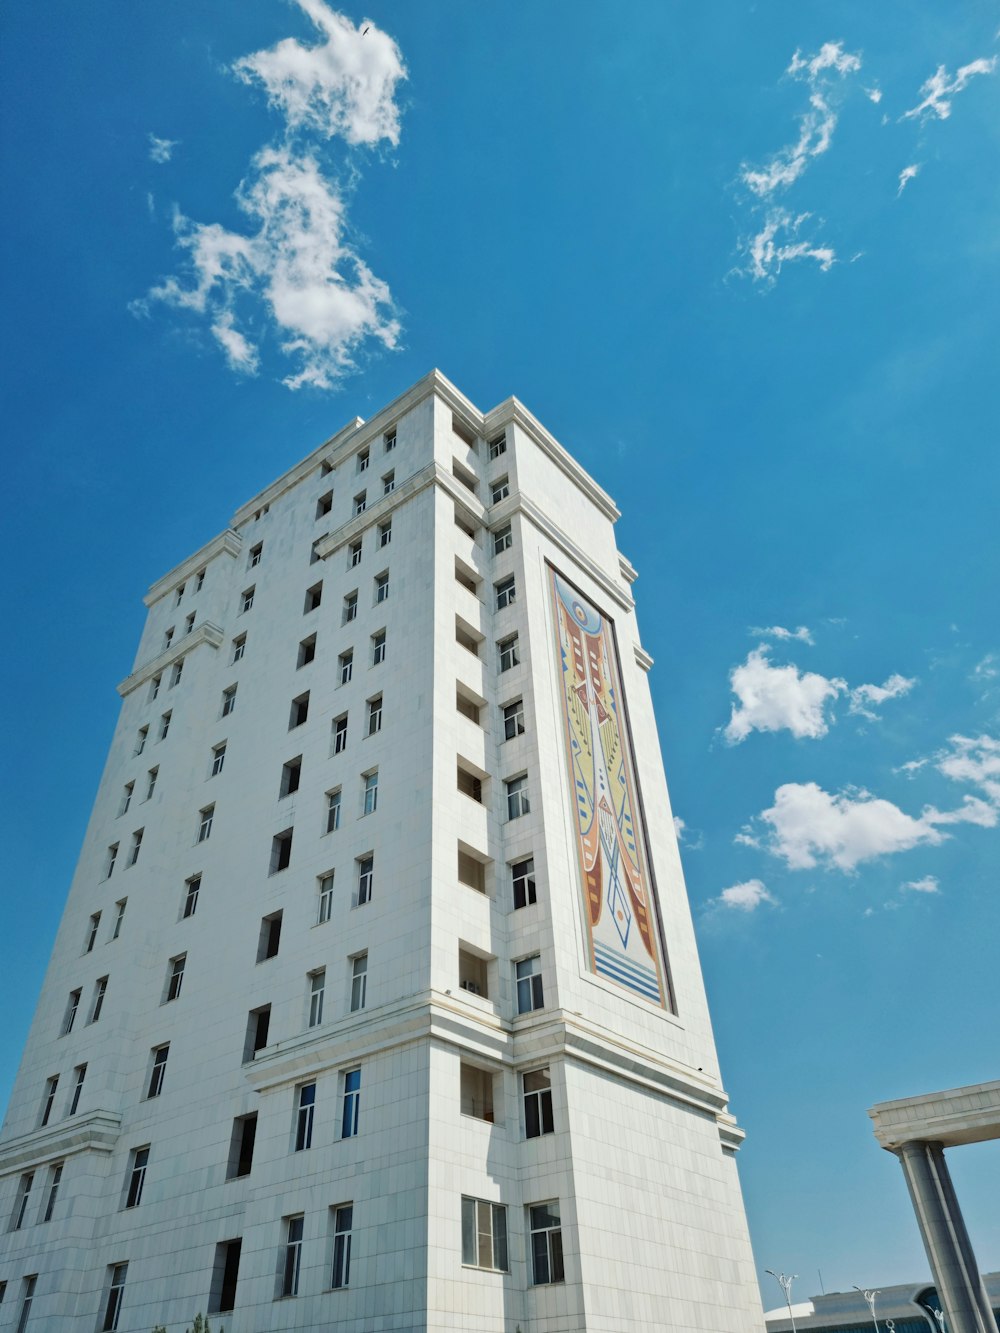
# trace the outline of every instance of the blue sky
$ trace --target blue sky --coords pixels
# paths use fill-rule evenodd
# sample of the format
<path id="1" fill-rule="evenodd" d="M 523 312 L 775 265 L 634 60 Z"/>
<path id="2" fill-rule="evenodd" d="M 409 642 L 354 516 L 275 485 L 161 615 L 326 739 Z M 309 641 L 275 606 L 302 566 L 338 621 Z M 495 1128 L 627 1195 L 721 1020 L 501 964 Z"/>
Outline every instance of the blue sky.
<path id="1" fill-rule="evenodd" d="M 436 364 L 484 409 L 516 393 L 620 503 L 619 545 L 641 571 L 636 590 L 664 751 L 726 1083 L 748 1139 L 739 1159 L 758 1263 L 800 1274 L 795 1292 L 918 1279 L 927 1269 L 897 1164 L 876 1147 L 864 1110 L 876 1100 L 997 1077 L 1000 808 L 1000 627 L 997 614 L 997 312 L 1000 293 L 1000 10 L 995 3 L 725 3 L 391 3 L 339 13 L 315 0 L 176 0 L 168 6 L 93 4 L 50 12 L 17 0 L 5 11 L 0 94 L 6 191 L 3 319 L 8 649 L 3 659 L 7 874 L 0 1099 L 11 1083 L 118 710 L 114 684 L 130 670 L 148 584 L 226 525 L 233 509 L 355 415 L 367 416 Z M 953 1153 L 952 1165 L 982 1267 L 1000 1270 L 999 1145 Z"/>

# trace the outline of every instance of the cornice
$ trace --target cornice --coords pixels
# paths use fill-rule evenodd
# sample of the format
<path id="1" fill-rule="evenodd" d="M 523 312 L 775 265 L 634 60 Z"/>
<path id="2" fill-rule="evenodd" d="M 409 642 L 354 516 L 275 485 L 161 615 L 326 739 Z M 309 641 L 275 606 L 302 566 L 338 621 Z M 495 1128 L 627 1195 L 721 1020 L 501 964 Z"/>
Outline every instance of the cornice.
<path id="1" fill-rule="evenodd" d="M 95 1110 L 56 1124 L 7 1141 L 0 1145 L 0 1176 L 17 1172 L 83 1152 L 95 1152 L 110 1153 L 115 1147 L 121 1129 L 121 1115 L 103 1110 Z"/>
<path id="2" fill-rule="evenodd" d="M 272 503 L 284 493 L 299 483 L 329 457 L 330 451 L 337 448 L 354 435 L 365 423 L 361 417 L 355 417 L 315 449 L 305 458 L 270 484 L 236 511 L 231 521 L 232 527 L 237 528 L 250 521 L 261 508 Z"/>
<path id="3" fill-rule="evenodd" d="M 203 621 L 200 625 L 176 641 L 166 650 L 129 675 L 116 687 L 119 694 L 123 698 L 146 682 L 203 643 L 218 649 L 223 641 L 223 630 L 211 621 Z"/>
<path id="4" fill-rule="evenodd" d="M 159 579 L 150 587 L 143 600 L 146 606 L 150 607 L 180 583 L 185 581 L 218 555 L 224 553 L 235 557 L 240 551 L 242 544 L 242 537 L 237 532 L 227 529 Z"/>
<path id="5" fill-rule="evenodd" d="M 569 537 L 554 523 L 545 514 L 536 504 L 521 492 L 517 492 L 512 498 L 511 512 L 517 511 L 521 513 L 582 570 L 626 613 L 633 612 L 635 604 L 631 597 L 626 593 Z M 496 509 L 506 508 L 510 501 L 506 501 Z M 491 522 L 495 520 L 491 512 Z"/>
<path id="6" fill-rule="evenodd" d="M 648 672 L 654 664 L 654 660 L 651 655 L 647 652 L 638 644 L 634 644 L 633 649 L 636 662 L 643 671 Z"/>
<path id="7" fill-rule="evenodd" d="M 638 572 L 626 556 L 619 553 L 619 571 L 622 577 L 631 585 L 638 579 Z"/>

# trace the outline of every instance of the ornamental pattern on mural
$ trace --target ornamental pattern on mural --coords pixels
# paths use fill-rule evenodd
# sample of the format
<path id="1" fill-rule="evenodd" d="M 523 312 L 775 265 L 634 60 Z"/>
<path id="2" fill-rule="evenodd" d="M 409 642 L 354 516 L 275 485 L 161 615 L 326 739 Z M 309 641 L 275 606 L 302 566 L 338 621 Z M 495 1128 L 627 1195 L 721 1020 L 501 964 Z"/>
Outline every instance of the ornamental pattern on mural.
<path id="1" fill-rule="evenodd" d="M 574 801 L 575 831 L 581 869 L 590 970 L 661 1006 L 667 1005 L 667 992 L 657 946 L 651 887 L 638 829 L 634 768 L 623 711 L 624 701 L 617 669 L 613 624 L 550 568 L 552 601 L 559 647 L 560 698 L 565 726 L 566 755 Z"/>

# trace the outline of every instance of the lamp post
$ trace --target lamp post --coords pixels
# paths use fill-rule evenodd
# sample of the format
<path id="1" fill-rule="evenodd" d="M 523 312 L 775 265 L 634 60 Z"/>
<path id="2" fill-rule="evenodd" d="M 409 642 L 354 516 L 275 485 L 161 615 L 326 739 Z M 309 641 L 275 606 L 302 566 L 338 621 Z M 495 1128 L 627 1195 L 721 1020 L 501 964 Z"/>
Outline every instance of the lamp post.
<path id="1" fill-rule="evenodd" d="M 854 1289 L 858 1291 L 864 1298 L 869 1307 L 873 1322 L 875 1333 L 878 1333 L 878 1322 L 875 1313 L 875 1300 L 877 1295 L 881 1294 L 879 1289 L 863 1289 L 855 1285 Z"/>
<path id="2" fill-rule="evenodd" d="M 792 1309 L 791 1294 L 791 1286 L 797 1275 L 786 1275 L 783 1273 L 777 1273 L 769 1269 L 764 1271 L 773 1276 L 781 1287 L 784 1293 L 791 1323 L 792 1333 L 797 1333 L 794 1316 Z"/>

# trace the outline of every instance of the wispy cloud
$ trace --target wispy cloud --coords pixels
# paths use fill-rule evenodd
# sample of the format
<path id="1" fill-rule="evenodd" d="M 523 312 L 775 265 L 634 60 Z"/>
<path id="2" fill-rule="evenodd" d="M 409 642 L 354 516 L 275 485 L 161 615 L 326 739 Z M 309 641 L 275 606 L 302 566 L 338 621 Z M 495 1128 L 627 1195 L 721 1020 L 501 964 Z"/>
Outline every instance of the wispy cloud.
<path id="1" fill-rule="evenodd" d="M 800 626 L 793 631 L 781 626 L 773 626 L 765 628 L 753 627 L 748 632 L 758 638 L 771 638 L 783 641 L 797 640 L 810 645 L 815 643 L 811 632 L 806 626 Z"/>
<path id="2" fill-rule="evenodd" d="M 881 687 L 873 684 L 863 684 L 850 691 L 849 711 L 874 720 L 879 716 L 873 709 L 888 700 L 900 697 L 910 691 L 916 683 L 916 678 L 907 678 L 899 674 L 892 674 Z"/>
<path id="3" fill-rule="evenodd" d="M 930 874 L 920 879 L 906 882 L 900 886 L 901 890 L 923 894 L 940 894 L 940 887 L 938 879 Z"/>
<path id="4" fill-rule="evenodd" d="M 798 238 L 800 229 L 813 215 L 807 212 L 794 215 L 784 208 L 772 208 L 765 216 L 761 229 L 743 244 L 749 258 L 749 272 L 755 281 L 762 281 L 769 285 L 774 283 L 785 265 L 803 260 L 814 260 L 823 272 L 828 271 L 837 260 L 836 252 L 829 246 Z"/>
<path id="5" fill-rule="evenodd" d="M 760 879 L 753 879 L 733 885 L 722 890 L 718 897 L 709 901 L 708 907 L 747 913 L 753 912 L 763 904 L 776 905 L 777 901 Z"/>
<path id="6" fill-rule="evenodd" d="M 991 804 L 1000 807 L 1000 740 L 985 734 L 974 738 L 956 734 L 949 739 L 948 746 L 934 757 L 934 762 L 939 772 L 953 780 L 968 783 L 979 788 Z"/>
<path id="7" fill-rule="evenodd" d="M 829 724 L 826 714 L 827 704 L 848 688 L 842 679 L 829 679 L 817 673 L 800 673 L 796 665 L 773 666 L 768 657 L 769 645 L 763 644 L 749 653 L 746 661 L 730 672 L 730 684 L 737 701 L 733 706 L 730 720 L 723 733 L 730 744 L 739 744 L 753 731 L 772 732 L 786 729 L 799 738 L 820 738 L 828 732 Z"/>
<path id="8" fill-rule="evenodd" d="M 282 380 L 287 387 L 329 389 L 352 367 L 363 343 L 397 346 L 401 328 L 388 284 L 374 275 L 350 239 L 345 188 L 326 175 L 320 160 L 321 142 L 338 136 L 351 146 L 398 145 L 401 124 L 394 91 L 406 72 L 396 42 L 372 23 L 356 26 L 318 0 L 295 0 L 321 33 L 322 41 L 310 47 L 290 38 L 238 61 L 233 70 L 242 81 L 261 86 L 284 121 L 282 141 L 259 150 L 236 193 L 237 203 L 252 225 L 245 233 L 194 221 L 175 210 L 175 242 L 187 261 L 186 273 L 159 282 L 133 309 L 147 315 L 157 302 L 206 317 L 210 331 L 234 371 L 251 375 L 259 370 L 263 341 L 272 335 L 297 368 Z"/>
<path id="9" fill-rule="evenodd" d="M 878 104 L 882 101 L 883 93 L 881 89 L 877 85 L 870 88 L 865 88 L 865 94 L 873 104 Z"/>
<path id="10" fill-rule="evenodd" d="M 908 183 L 918 175 L 922 164 L 914 163 L 905 167 L 900 171 L 898 181 L 897 198 L 902 194 Z"/>
<path id="11" fill-rule="evenodd" d="M 701 850 L 703 846 L 703 836 L 701 832 L 693 831 L 682 818 L 674 815 L 673 820 L 675 835 L 679 844 L 683 845 L 689 851 Z"/>
<path id="12" fill-rule="evenodd" d="M 927 79 L 920 89 L 921 102 L 904 112 L 901 119 L 925 119 L 933 117 L 944 120 L 950 117 L 952 110 L 951 98 L 964 90 L 972 78 L 978 75 L 990 75 L 996 71 L 997 57 L 977 59 L 959 68 L 954 77 L 949 76 L 944 65 L 940 65 L 934 74 Z"/>
<path id="13" fill-rule="evenodd" d="M 174 150 L 178 145 L 180 141 L 160 138 L 150 133 L 148 137 L 149 141 L 149 157 L 152 162 L 159 164 L 163 164 L 170 161 Z"/>

